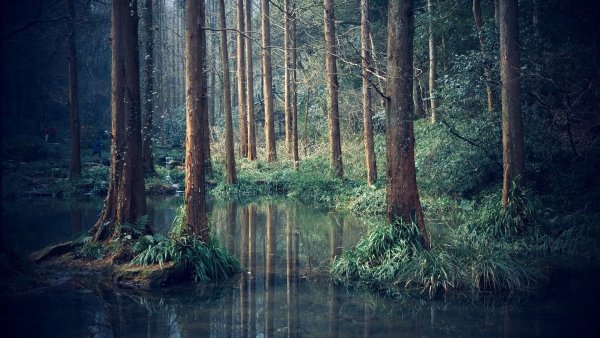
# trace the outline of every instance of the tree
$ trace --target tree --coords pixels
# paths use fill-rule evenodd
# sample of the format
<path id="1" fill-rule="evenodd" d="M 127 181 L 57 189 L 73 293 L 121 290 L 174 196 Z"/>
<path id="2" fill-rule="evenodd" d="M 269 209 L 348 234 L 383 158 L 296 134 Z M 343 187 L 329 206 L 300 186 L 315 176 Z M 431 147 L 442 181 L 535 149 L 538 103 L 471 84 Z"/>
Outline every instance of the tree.
<path id="1" fill-rule="evenodd" d="M 145 88 L 145 105 L 143 135 L 143 157 L 144 169 L 146 174 L 154 174 L 155 172 L 153 161 L 153 115 L 155 107 L 154 92 L 154 43 L 153 4 L 153 0 L 145 0 L 145 9 L 144 13 L 145 43 L 144 68 L 146 81 Z"/>
<path id="2" fill-rule="evenodd" d="M 268 162 L 276 161 L 276 149 L 274 125 L 273 105 L 272 82 L 271 52 L 269 48 L 271 43 L 270 38 L 269 0 L 261 0 L 261 17 L 262 47 L 263 89 L 264 103 L 265 125 L 265 157 Z"/>
<path id="3" fill-rule="evenodd" d="M 223 75 L 222 79 L 223 91 L 223 106 L 225 125 L 225 151 L 226 161 L 225 165 L 226 171 L 226 182 L 229 184 L 235 184 L 237 180 L 236 173 L 236 168 L 234 152 L 233 133 L 231 99 L 230 77 L 229 70 L 229 59 L 227 43 L 225 8 L 224 0 L 219 0 L 219 11 L 218 15 L 221 43 L 220 41 L 221 55 L 221 63 Z"/>
<path id="4" fill-rule="evenodd" d="M 206 51 L 206 40 L 204 28 L 205 18 L 205 5 L 204 0 L 197 1 L 186 1 L 185 16 L 185 65 L 186 109 L 186 127 L 185 167 L 186 173 L 184 203 L 184 223 L 188 231 L 204 241 L 208 240 L 208 222 L 206 210 L 205 163 L 206 154 L 204 144 L 205 138 L 204 133 L 206 129 L 204 125 L 207 121 L 206 117 L 208 112 L 206 92 L 206 75 L 204 71 Z"/>
<path id="5" fill-rule="evenodd" d="M 71 138 L 70 147 L 71 152 L 70 159 L 70 179 L 75 179 L 81 176 L 80 141 L 80 127 L 78 101 L 77 60 L 75 32 L 75 11 L 74 0 L 67 0 L 67 12 L 69 17 L 67 23 L 68 57 L 69 81 L 69 101 L 70 123 Z"/>
<path id="6" fill-rule="evenodd" d="M 111 74 L 112 87 L 111 102 L 111 167 L 108 191 L 103 210 L 99 219 L 92 230 L 95 241 L 104 241 L 111 238 L 117 238 L 126 230 L 120 225 L 138 220 L 146 211 L 146 203 L 142 154 L 140 89 L 139 76 L 138 29 L 137 1 L 117 0 L 112 2 L 112 10 L 111 49 L 112 53 Z"/>
<path id="7" fill-rule="evenodd" d="M 245 25 L 244 0 L 238 0 L 237 5 L 237 27 L 238 31 L 237 38 L 237 78 L 238 100 L 239 122 L 240 155 L 240 156 L 245 158 L 248 154 L 248 129 L 246 103 L 246 72 L 245 49 L 245 39 L 242 33 L 245 29 Z"/>
<path id="8" fill-rule="evenodd" d="M 365 157 L 367 172 L 367 182 L 371 185 L 375 183 L 377 178 L 376 160 L 375 156 L 373 136 L 371 92 L 372 70 L 370 63 L 372 58 L 370 44 L 370 35 L 369 8 L 369 0 L 361 0 L 361 44 L 362 74 L 363 118 Z"/>
<path id="9" fill-rule="evenodd" d="M 502 204 L 504 208 L 508 207 L 510 190 L 513 184 L 519 182 L 524 172 L 524 142 L 521 104 L 519 47 L 518 36 L 519 32 L 518 23 L 518 0 L 499 0 L 500 52 L 500 57 L 502 92 L 502 133 L 503 155 L 503 177 Z"/>
<path id="10" fill-rule="evenodd" d="M 435 84 L 436 74 L 436 65 L 435 38 L 433 24 L 433 19 L 434 15 L 433 10 L 433 0 L 428 0 L 427 5 L 429 17 L 428 33 L 429 59 L 429 92 L 430 104 L 431 122 L 435 124 L 437 117 L 437 101 L 435 95 L 436 88 Z"/>
<path id="11" fill-rule="evenodd" d="M 386 136 L 387 142 L 386 154 L 387 158 L 387 183 L 386 192 L 388 221 L 394 223 L 401 219 L 404 223 L 415 222 L 420 230 L 422 243 L 427 250 L 431 245 L 425 227 L 423 213 L 420 203 L 416 179 L 416 172 L 414 158 L 414 138 L 412 116 L 413 108 L 412 103 L 413 58 L 414 14 L 414 0 L 406 1 L 390 1 L 388 9 L 387 102 L 386 111 L 387 132 Z"/>
<path id="12" fill-rule="evenodd" d="M 492 88 L 490 84 L 491 78 L 491 71 L 486 64 L 486 57 L 485 46 L 486 44 L 485 37 L 483 34 L 483 19 L 482 17 L 480 0 L 473 0 L 472 8 L 474 19 L 478 32 L 482 56 L 484 63 L 484 68 L 483 66 L 485 80 L 487 101 L 487 108 L 488 112 L 492 112 L 494 108 L 494 103 L 493 92 Z"/>
<path id="13" fill-rule="evenodd" d="M 343 178 L 343 168 L 341 147 L 340 134 L 339 117 L 338 96 L 339 86 L 337 74 L 337 53 L 335 36 L 334 11 L 333 0 L 324 0 L 324 25 L 326 69 L 326 78 L 328 93 L 328 127 L 329 131 L 330 163 L 331 169 L 336 177 Z"/>
<path id="14" fill-rule="evenodd" d="M 297 171 L 299 168 L 298 138 L 298 128 L 297 124 L 298 120 L 297 89 L 296 75 L 297 57 L 296 24 L 296 17 L 297 13 L 296 6 L 296 0 L 292 0 L 291 19 L 291 29 L 289 38 L 291 43 L 289 72 L 290 80 L 290 93 L 291 98 L 290 107 L 292 119 L 292 158 L 294 163 L 294 167 Z"/>
<path id="15" fill-rule="evenodd" d="M 248 137 L 248 145 L 247 156 L 249 160 L 256 160 L 256 146 L 255 125 L 254 102 L 254 92 L 253 69 L 252 42 L 251 36 L 252 34 L 252 29 L 251 25 L 252 21 L 252 0 L 247 0 L 245 9 L 246 19 L 245 17 L 246 31 L 246 42 L 245 46 L 246 50 L 246 72 L 247 70 L 246 79 L 247 83 L 246 90 L 246 98 Z"/>

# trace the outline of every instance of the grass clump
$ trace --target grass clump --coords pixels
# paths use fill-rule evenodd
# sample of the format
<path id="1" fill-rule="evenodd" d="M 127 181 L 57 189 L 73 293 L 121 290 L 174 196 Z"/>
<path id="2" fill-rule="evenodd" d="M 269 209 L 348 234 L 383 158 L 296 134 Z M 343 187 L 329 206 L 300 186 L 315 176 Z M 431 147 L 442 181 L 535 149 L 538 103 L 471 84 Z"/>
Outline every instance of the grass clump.
<path id="1" fill-rule="evenodd" d="M 464 292 L 515 292 L 529 290 L 543 277 L 542 271 L 533 256 L 519 244 L 493 238 L 488 233 L 464 226 L 446 233 L 443 241 L 434 241 L 431 251 L 426 250 L 422 247 L 417 227 L 413 224 L 397 224 L 392 226 L 381 223 L 373 226 L 365 237 L 360 240 L 356 247 L 347 251 L 335 260 L 331 268 L 332 275 L 336 281 L 346 283 L 357 283 L 392 292 L 401 291 L 418 291 L 432 298 L 444 294 Z"/>
<path id="2" fill-rule="evenodd" d="M 240 271 L 240 265 L 236 258 L 220 245 L 214 237 L 205 242 L 182 228 L 182 207 L 175 221 L 175 225 L 168 237 L 160 234 L 142 236 L 132 244 L 132 250 L 135 256 L 131 262 L 133 264 L 146 265 L 157 264 L 161 265 L 167 262 L 173 262 L 177 268 L 190 273 L 194 281 L 204 283 L 209 281 L 231 277 Z"/>

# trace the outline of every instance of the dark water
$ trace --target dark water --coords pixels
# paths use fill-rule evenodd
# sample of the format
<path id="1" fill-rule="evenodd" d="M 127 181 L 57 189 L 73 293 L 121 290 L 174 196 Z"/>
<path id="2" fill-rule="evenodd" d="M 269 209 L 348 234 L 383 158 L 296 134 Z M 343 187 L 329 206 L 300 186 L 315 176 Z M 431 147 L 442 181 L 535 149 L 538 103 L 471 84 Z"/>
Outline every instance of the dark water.
<path id="1" fill-rule="evenodd" d="M 451 299 L 431 301 L 413 298 L 391 299 L 361 291 L 332 286 L 316 279 L 327 267 L 331 259 L 356 242 L 367 229 L 360 220 L 346 215 L 316 211 L 291 201 L 274 201 L 265 200 L 247 204 L 212 203 L 211 219 L 214 230 L 224 244 L 235 253 L 248 271 L 242 275 L 217 285 L 179 287 L 149 294 L 119 289 L 84 279 L 70 280 L 60 285 L 0 299 L 0 337 L 319 337 L 439 337 L 572 337 L 591 336 L 597 320 L 597 272 L 586 275 L 564 274 L 553 280 L 542 296 L 525 299 Z M 101 201 L 94 200 L 83 203 L 38 202 L 21 207 L 2 205 L 3 241 L 18 252 L 25 253 L 52 243 L 70 239 L 90 227 L 100 212 Z M 150 201 L 151 221 L 159 231 L 167 231 L 181 201 L 176 199 Z"/>

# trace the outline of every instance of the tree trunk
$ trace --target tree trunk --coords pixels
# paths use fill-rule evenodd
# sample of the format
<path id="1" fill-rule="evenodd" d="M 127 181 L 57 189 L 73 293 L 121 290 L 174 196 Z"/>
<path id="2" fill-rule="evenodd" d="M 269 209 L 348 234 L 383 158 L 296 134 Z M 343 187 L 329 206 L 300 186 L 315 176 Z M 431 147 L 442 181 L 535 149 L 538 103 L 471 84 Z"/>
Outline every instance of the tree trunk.
<path id="1" fill-rule="evenodd" d="M 429 58 L 429 94 L 430 104 L 431 122 L 435 123 L 437 119 L 437 101 L 435 96 L 436 86 L 435 88 L 436 70 L 436 65 L 435 38 L 433 26 L 433 5 L 432 0 L 428 0 L 427 5 L 429 17 L 428 34 Z"/>
<path id="2" fill-rule="evenodd" d="M 493 112 L 494 108 L 494 102 L 493 91 L 491 85 L 491 72 L 487 64 L 487 60 L 485 46 L 486 44 L 485 37 L 483 34 L 483 20 L 481 10 L 480 0 L 473 0 L 472 8 L 474 19 L 478 32 L 483 61 L 483 66 L 485 81 L 487 101 L 487 108 L 488 112 Z"/>
<path id="3" fill-rule="evenodd" d="M 246 102 L 246 71 L 245 48 L 245 37 L 241 34 L 245 29 L 245 23 L 244 0 L 238 0 L 237 5 L 237 27 L 238 31 L 237 40 L 237 76 L 239 121 L 240 156 L 245 158 L 248 154 L 248 128 Z"/>
<path id="4" fill-rule="evenodd" d="M 387 94 L 388 98 L 387 107 L 387 186 L 386 190 L 387 202 L 387 215 L 390 222 L 396 223 L 399 219 L 406 223 L 411 222 L 416 223 L 421 233 L 422 245 L 429 250 L 430 244 L 427 232 L 425 228 L 423 213 L 420 203 L 416 179 L 416 174 L 414 158 L 414 138 L 412 116 L 413 47 L 414 25 L 414 0 L 408 1 L 390 1 L 388 11 L 388 35 Z"/>
<path id="5" fill-rule="evenodd" d="M 330 156 L 330 164 L 332 172 L 339 178 L 343 178 L 343 168 L 341 147 L 339 119 L 338 98 L 339 85 L 337 75 L 337 55 L 335 35 L 334 12 L 333 0 L 324 0 L 324 28 L 326 56 L 326 74 L 328 94 L 328 117 Z"/>
<path id="6" fill-rule="evenodd" d="M 205 16 L 205 7 L 204 0 L 197 1 L 187 1 L 185 11 L 185 52 L 186 118 L 186 145 L 185 164 L 186 176 L 184 202 L 185 206 L 184 223 L 189 231 L 203 241 L 208 240 L 208 222 L 206 210 L 205 175 L 205 148 L 203 144 L 205 140 L 204 132 L 207 119 L 206 76 L 204 71 L 206 50 L 206 40 L 204 28 Z"/>
<path id="7" fill-rule="evenodd" d="M 145 0 L 145 10 L 144 17 L 145 36 L 146 40 L 145 47 L 144 66 L 146 83 L 145 90 L 145 109 L 143 135 L 143 160 L 145 173 L 150 175 L 155 173 L 153 158 L 153 116 L 155 108 L 154 82 L 155 78 L 154 73 L 154 39 L 153 8 L 153 0 Z"/>
<path id="8" fill-rule="evenodd" d="M 68 55 L 69 83 L 69 103 L 71 139 L 70 144 L 70 179 L 78 179 L 81 175 L 80 142 L 80 127 L 78 103 L 77 74 L 77 57 L 76 50 L 75 27 L 75 13 L 74 0 L 67 0 L 67 8 L 69 17 L 67 25 Z"/>
<path id="9" fill-rule="evenodd" d="M 247 156 L 249 160 L 256 160 L 256 147 L 255 124 L 254 101 L 253 63 L 252 48 L 252 39 L 250 38 L 252 34 L 252 0 L 247 0 L 245 11 L 246 16 L 245 20 L 246 28 L 246 68 L 247 72 L 246 79 L 247 83 L 246 92 L 246 102 L 248 125 L 248 152 Z"/>
<path id="10" fill-rule="evenodd" d="M 296 0 L 292 0 L 292 7 L 291 11 L 292 15 L 291 20 L 292 18 L 290 37 L 291 44 L 290 57 L 290 69 L 289 67 L 291 103 L 290 105 L 292 120 L 292 157 L 295 169 L 298 170 L 299 168 L 298 139 L 298 128 L 297 124 L 298 116 L 297 93 L 297 71 L 296 73 L 297 58 L 296 23 Z"/>
<path id="11" fill-rule="evenodd" d="M 130 8 L 137 8 L 137 1 L 112 1 L 112 29 L 111 34 L 112 68 L 111 76 L 112 82 L 111 116 L 112 120 L 111 167 L 108 193 L 101 216 L 92 230 L 95 241 L 104 241 L 111 238 L 118 238 L 121 234 L 123 229 L 120 225 L 130 222 L 134 222 L 146 213 L 146 205 L 142 153 L 140 88 L 139 79 L 138 31 L 138 18 L 136 10 L 132 12 Z"/>
<path id="12" fill-rule="evenodd" d="M 519 33 L 518 22 L 518 0 L 500 0 L 499 4 L 500 40 L 500 57 L 502 92 L 502 124 L 503 146 L 503 179 L 502 202 L 503 207 L 507 207 L 510 189 L 513 183 L 519 181 L 524 173 L 523 138 L 523 128 L 521 104 L 519 47 L 518 38 Z"/>
<path id="13" fill-rule="evenodd" d="M 221 43 L 220 41 L 221 55 L 221 59 L 223 75 L 222 79 L 223 85 L 223 103 L 225 126 L 225 141 L 226 161 L 225 165 L 226 169 L 226 182 L 229 184 L 235 184 L 237 180 L 236 173 L 236 168 L 234 152 L 233 133 L 232 117 L 231 98 L 230 75 L 229 72 L 229 59 L 227 43 L 226 21 L 225 12 L 225 5 L 224 0 L 219 0 L 219 11 L 218 15 Z"/>
<path id="14" fill-rule="evenodd" d="M 499 0 L 494 0 L 494 18 L 497 25 L 499 25 L 500 19 L 499 20 L 500 5 Z"/>
<path id="15" fill-rule="evenodd" d="M 272 162 L 276 160 L 276 147 L 274 125 L 273 103 L 272 88 L 272 73 L 270 43 L 270 30 L 269 7 L 269 0 L 261 0 L 261 21 L 262 43 L 263 47 L 262 51 L 263 85 L 265 124 L 265 157 L 268 162 Z"/>
<path id="16" fill-rule="evenodd" d="M 371 185 L 375 183 L 377 179 L 376 159 L 375 157 L 373 136 L 371 92 L 372 72 L 371 62 L 372 58 L 370 46 L 369 0 L 361 0 L 361 38 L 362 78 L 363 114 L 364 143 L 365 151 L 365 159 L 367 171 L 367 182 Z"/>
<path id="17" fill-rule="evenodd" d="M 293 145 L 293 130 L 292 111 L 291 106 L 292 100 L 291 96 L 292 92 L 290 87 L 291 81 L 290 77 L 291 65 L 291 51 L 292 47 L 291 36 L 292 24 L 290 0 L 284 0 L 283 17 L 284 15 L 284 68 L 285 66 L 284 75 L 284 107 L 285 129 L 285 147 L 288 158 L 291 158 Z"/>

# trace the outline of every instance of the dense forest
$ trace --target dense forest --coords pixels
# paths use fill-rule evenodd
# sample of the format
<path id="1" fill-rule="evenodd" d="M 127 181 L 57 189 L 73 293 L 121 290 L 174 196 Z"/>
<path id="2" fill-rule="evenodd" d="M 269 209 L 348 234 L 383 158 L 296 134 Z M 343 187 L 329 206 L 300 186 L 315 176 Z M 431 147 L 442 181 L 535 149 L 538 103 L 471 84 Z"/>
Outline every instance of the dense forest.
<path id="1" fill-rule="evenodd" d="M 85 269 L 83 262 L 98 261 L 111 268 L 112 279 L 137 284 L 157 269 L 201 283 L 229 278 L 252 268 L 248 260 L 238 257 L 221 243 L 212 205 L 222 200 L 243 203 L 266 197 L 293 199 L 312 209 L 350 214 L 365 222 L 367 230 L 353 245 L 337 250 L 332 229 L 331 254 L 319 278 L 334 284 L 358 286 L 395 296 L 414 291 L 433 299 L 448 295 L 491 294 L 499 296 L 543 289 L 563 271 L 597 271 L 600 234 L 600 12 L 594 1 L 528 0 L 255 0 L 31 0 L 1 3 L 2 213 L 10 203 L 43 199 L 77 201 L 95 197 L 103 198 L 102 211 L 78 238 L 67 238 L 30 256 L 31 263 L 18 258 L 5 239 L 6 219 L 0 229 L 3 289 L 22 290 L 20 283 L 36 265 L 54 263 L 54 269 Z M 162 234 L 149 219 L 151 196 L 182 196 L 172 228 Z M 265 208 L 265 248 L 276 247 L 276 235 L 270 235 L 269 220 L 278 218 L 273 206 Z M 251 209 L 240 214 L 231 210 L 227 215 L 248 225 Z M 275 254 L 265 254 L 266 267 Z M 306 249 L 304 243 L 289 253 Z"/>

